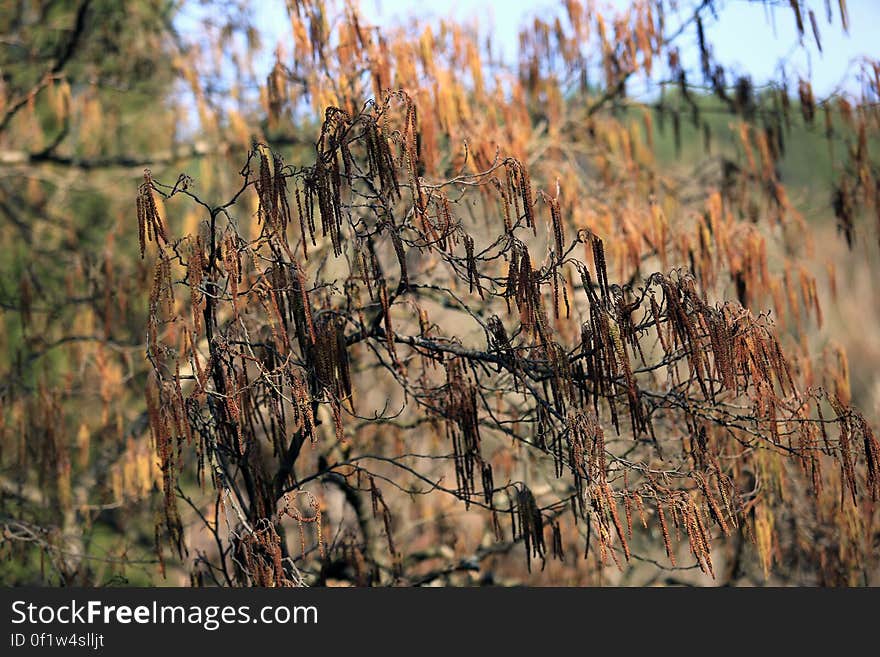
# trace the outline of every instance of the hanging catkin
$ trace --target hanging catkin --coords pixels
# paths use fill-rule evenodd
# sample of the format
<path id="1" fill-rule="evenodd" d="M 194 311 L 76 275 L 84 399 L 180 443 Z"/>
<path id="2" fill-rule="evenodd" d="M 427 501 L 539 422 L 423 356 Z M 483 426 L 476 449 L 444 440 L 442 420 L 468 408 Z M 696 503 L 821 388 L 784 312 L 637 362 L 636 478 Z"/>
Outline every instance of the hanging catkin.
<path id="1" fill-rule="evenodd" d="M 147 241 L 156 241 L 160 239 L 167 245 L 168 240 L 164 225 L 160 216 L 153 191 L 153 181 L 150 169 L 144 169 L 143 177 L 144 181 L 139 188 L 137 198 L 137 212 L 139 241 L 141 257 L 143 258 L 145 253 L 145 246 Z"/>

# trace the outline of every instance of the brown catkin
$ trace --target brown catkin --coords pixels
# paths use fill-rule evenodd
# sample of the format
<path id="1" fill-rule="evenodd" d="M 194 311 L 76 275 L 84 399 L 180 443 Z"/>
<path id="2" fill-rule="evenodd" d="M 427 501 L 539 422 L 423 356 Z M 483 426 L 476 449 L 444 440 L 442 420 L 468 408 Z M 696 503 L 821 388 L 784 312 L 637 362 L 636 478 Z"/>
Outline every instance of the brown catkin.
<path id="1" fill-rule="evenodd" d="M 399 234 L 394 226 L 389 224 L 388 230 L 400 269 L 400 286 L 403 291 L 409 286 L 409 280 L 406 259 L 406 255 L 403 244 Z"/>
<path id="2" fill-rule="evenodd" d="M 671 544 L 669 529 L 663 508 L 663 504 L 662 501 L 658 500 L 657 507 L 658 519 L 660 523 L 666 552 L 671 564 L 675 567 L 676 563 Z"/>
<path id="3" fill-rule="evenodd" d="M 629 561 L 631 557 L 629 546 L 627 542 L 623 527 L 618 514 L 616 502 L 613 497 L 613 493 L 610 485 L 606 484 L 604 490 L 607 503 L 607 507 L 610 512 L 614 527 L 623 548 L 626 560 Z"/>
<path id="4" fill-rule="evenodd" d="M 474 254 L 474 239 L 469 235 L 465 234 L 464 239 L 466 254 L 466 261 L 469 289 L 470 294 L 476 289 L 480 297 L 484 299 L 484 293 L 481 285 L 479 272 L 477 268 L 476 261 Z"/>
<path id="5" fill-rule="evenodd" d="M 168 240 L 164 225 L 160 216 L 153 192 L 153 181 L 150 169 L 144 169 L 143 177 L 144 181 L 139 188 L 136 206 L 137 210 L 139 243 L 142 259 L 144 255 L 146 242 L 155 240 L 157 244 L 160 238 L 167 245 Z"/>
<path id="6" fill-rule="evenodd" d="M 519 167 L 520 180 L 521 182 L 520 189 L 522 196 L 523 208 L 527 226 L 536 230 L 533 211 L 534 205 L 530 178 L 528 170 L 520 164 Z"/>

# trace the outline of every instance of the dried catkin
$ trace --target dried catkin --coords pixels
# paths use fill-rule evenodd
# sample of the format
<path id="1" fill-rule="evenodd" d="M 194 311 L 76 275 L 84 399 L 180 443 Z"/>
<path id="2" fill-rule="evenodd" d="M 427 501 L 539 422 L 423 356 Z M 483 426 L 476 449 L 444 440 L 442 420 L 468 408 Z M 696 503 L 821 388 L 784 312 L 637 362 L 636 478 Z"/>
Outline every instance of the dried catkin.
<path id="1" fill-rule="evenodd" d="M 404 250 L 403 243 L 398 232 L 393 225 L 388 224 L 387 227 L 388 232 L 391 237 L 392 244 L 400 267 L 400 286 L 403 291 L 409 286 L 409 280 L 406 259 L 406 254 Z"/>
<path id="2" fill-rule="evenodd" d="M 167 245 L 168 240 L 164 225 L 160 216 L 153 192 L 153 181 L 150 169 L 144 169 L 143 177 L 144 181 L 139 188 L 137 198 L 137 211 L 139 243 L 141 256 L 143 259 L 145 252 L 146 241 L 161 240 Z"/>
<path id="3" fill-rule="evenodd" d="M 613 492 L 610 485 L 606 484 L 604 488 L 604 492 L 607 504 L 607 508 L 610 512 L 611 517 L 617 534 L 623 548 L 626 560 L 629 561 L 631 557 L 630 550 L 623 527 L 618 514 L 616 501 L 613 496 Z"/>
<path id="4" fill-rule="evenodd" d="M 474 241 L 472 237 L 466 234 L 464 237 L 464 241 L 466 253 L 466 258 L 467 272 L 469 287 L 469 292 L 472 294 L 475 288 L 478 292 L 480 297 L 484 298 L 483 290 L 480 281 L 480 275 L 478 271 L 474 254 Z"/>
<path id="5" fill-rule="evenodd" d="M 663 502 L 658 499 L 657 508 L 658 519 L 660 523 L 666 553 L 672 565 L 675 566 L 676 564 L 672 548 L 669 530 L 665 514 L 663 508 Z"/>
<path id="6" fill-rule="evenodd" d="M 527 569 L 531 573 L 531 563 L 533 558 L 539 558 L 544 563 L 546 550 L 544 538 L 544 523 L 542 514 L 530 489 L 524 485 L 520 485 L 517 490 L 517 510 L 519 530 L 519 538 L 523 541 L 525 549 Z"/>

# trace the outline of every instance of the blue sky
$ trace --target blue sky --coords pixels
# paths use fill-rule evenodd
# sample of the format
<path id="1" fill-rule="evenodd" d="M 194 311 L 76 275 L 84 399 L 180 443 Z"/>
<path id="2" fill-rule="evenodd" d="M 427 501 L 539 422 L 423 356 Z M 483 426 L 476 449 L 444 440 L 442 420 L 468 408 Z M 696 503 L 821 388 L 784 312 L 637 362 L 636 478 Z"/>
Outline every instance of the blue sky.
<path id="1" fill-rule="evenodd" d="M 877 44 L 877 28 L 880 23 L 880 0 L 851 0 L 847 3 L 850 20 L 849 33 L 845 35 L 840 24 L 836 1 L 831 2 L 834 22 L 829 26 L 825 17 L 824 2 L 814 0 L 824 51 L 819 54 L 808 25 L 804 48 L 799 48 L 794 16 L 787 3 L 775 10 L 775 22 L 762 4 L 745 0 L 719 0 L 719 22 L 706 22 L 707 37 L 720 61 L 736 65 L 738 70 L 750 73 L 758 83 L 773 76 L 781 57 L 792 53 L 788 68 L 794 81 L 800 75 L 811 78 L 816 95 L 823 96 L 835 90 L 853 59 L 865 55 L 880 57 L 880 48 Z M 410 16 L 455 16 L 462 19 L 477 19 L 482 29 L 492 29 L 493 40 L 508 58 L 516 52 L 518 28 L 529 17 L 554 15 L 561 3 L 544 0 L 408 0 L 361 0 L 361 10 L 373 21 L 380 24 L 403 22 Z M 267 38 L 266 46 L 286 37 L 283 31 L 289 24 L 283 16 L 283 3 L 267 1 L 259 5 L 258 21 Z M 611 0 L 598 5 L 627 6 L 626 0 Z M 696 44 L 692 34 L 682 46 L 683 55 L 688 49 L 685 44 Z M 688 0 L 681 0 L 681 5 L 688 6 Z M 847 88 L 855 90 L 851 83 Z"/>

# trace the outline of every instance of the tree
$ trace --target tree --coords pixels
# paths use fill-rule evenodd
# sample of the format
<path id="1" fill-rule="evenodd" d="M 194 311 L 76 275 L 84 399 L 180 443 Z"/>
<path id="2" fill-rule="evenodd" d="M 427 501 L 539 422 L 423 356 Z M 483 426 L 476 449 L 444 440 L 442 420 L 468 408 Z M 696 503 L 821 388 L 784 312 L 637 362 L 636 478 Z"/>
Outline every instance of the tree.
<path id="1" fill-rule="evenodd" d="M 518 68 L 501 63 L 476 29 L 447 21 L 379 29 L 353 7 L 287 2 L 292 37 L 266 65 L 247 9 L 220 3 L 189 42 L 168 16 L 160 24 L 176 88 L 162 78 L 151 107 L 170 122 L 130 121 L 136 144 L 91 157 L 54 155 L 54 163 L 121 195 L 93 176 L 99 167 L 130 181 L 132 167 L 150 167 L 138 181 L 136 226 L 130 203 L 97 281 L 107 290 L 123 280 L 132 293 L 105 321 L 104 348 L 123 326 L 148 362 L 126 361 L 131 374 L 106 392 L 123 432 L 88 453 L 74 475 L 108 471 L 101 450 L 139 456 L 118 458 L 120 504 L 133 518 L 120 528 L 102 510 L 97 521 L 118 537 L 113 570 L 126 574 L 131 533 L 152 533 L 151 505 L 157 506 L 156 549 L 160 572 L 189 573 L 194 584 L 290 585 L 303 583 L 422 584 L 529 579 L 536 583 L 781 581 L 830 584 L 871 583 L 875 570 L 878 443 L 866 418 L 853 406 L 845 353 L 814 346 L 827 287 L 818 276 L 810 226 L 783 181 L 785 147 L 822 129 L 834 156 L 828 207 L 851 246 L 865 230 L 859 216 L 877 208 L 877 165 L 870 155 L 877 123 L 877 65 L 863 61 L 863 94 L 816 99 L 806 78 L 793 99 L 785 77 L 764 86 L 715 60 L 703 27 L 723 17 L 723 2 L 637 3 L 619 15 L 566 1 L 557 19 L 535 21 L 521 33 Z M 79 421 L 74 400 L 14 387 L 13 418 L 64 406 Z M 46 441 L 49 418 L 28 435 L 48 466 L 63 474 L 68 439 Z M 820 39 L 816 6 L 779 3 L 803 39 Z M 43 540 L 45 554 L 74 551 L 80 558 L 66 579 L 94 580 L 94 552 Z M 60 376 L 87 387 L 73 360 L 43 374 L 44 386 Z M 61 350 L 79 344 L 74 332 L 50 314 L 44 326 L 63 330 Z M 39 472 L 26 458 L 11 466 L 23 482 Z M 18 169 L 36 175 L 43 163 L 29 151 Z M 638 85 L 658 90 L 648 104 L 631 96 Z M 99 495 L 70 505 L 77 512 L 108 499 Z M 826 17 L 847 28 L 846 5 Z M 6 506 L 10 530 L 26 511 Z M 678 48 L 694 39 L 697 57 Z M 681 163 L 662 153 L 681 150 Z"/>
<path id="2" fill-rule="evenodd" d="M 588 84 L 566 93 L 563 76 L 586 78 L 584 9 L 568 2 L 568 25 L 539 22 L 523 36 L 522 71 L 511 90 L 489 84 L 474 36 L 457 28 L 422 31 L 417 39 L 375 33 L 350 9 L 331 34 L 322 5 L 299 2 L 289 8 L 298 42 L 291 69 L 280 54 L 266 86 L 270 120 L 289 119 L 300 107 L 287 104 L 286 84 L 300 79 L 319 106 L 334 98 L 317 133 L 313 161 L 291 164 L 264 142 L 250 149 L 234 192 L 215 200 L 192 192 L 187 176 L 163 184 L 146 172 L 137 197 L 142 249 L 156 241 L 148 353 L 154 369 L 147 393 L 152 435 L 161 459 L 167 537 L 184 554 L 180 499 L 201 516 L 217 548 L 195 557 L 197 581 L 221 584 L 288 585 L 334 578 L 360 583 L 419 584 L 441 578 L 521 543 L 527 570 L 553 556 L 574 567 L 573 551 L 622 568 L 632 559 L 653 559 L 650 545 L 660 543 L 669 568 L 684 562 L 726 582 L 741 577 L 743 543 L 752 540 L 763 571 L 789 567 L 803 530 L 821 533 L 838 504 L 857 523 L 809 556 L 820 582 L 856 581 L 873 556 L 863 537 L 874 534 L 880 446 L 863 416 L 849 406 L 841 373 L 830 373 L 833 389 L 822 388 L 806 362 L 786 355 L 769 315 L 750 310 L 766 298 L 785 293 L 796 335 L 819 311 L 815 281 L 806 270 L 774 280 L 770 238 L 760 227 L 766 221 L 806 229 L 774 170 L 787 109 L 784 90 L 757 95 L 746 78 L 737 80 L 734 98 L 702 39 L 702 16 L 713 3 L 699 3 L 672 36 L 660 29 L 666 15 L 640 3 L 611 27 L 595 16 L 605 80 L 598 90 Z M 650 113 L 641 112 L 647 129 L 626 125 L 625 82 L 665 56 L 679 95 L 658 105 L 660 114 L 702 113 L 670 39 L 692 28 L 701 36 L 702 70 L 739 125 L 747 163 L 728 164 L 697 183 L 693 201 L 683 201 L 645 150 L 652 133 Z M 424 549 L 421 542 L 447 544 L 442 523 L 409 542 L 402 514 L 425 522 L 432 499 L 446 495 L 478 513 L 476 553 Z M 199 231 L 177 238 L 161 219 L 159 198 L 170 215 L 186 201 L 197 203 L 202 216 Z M 217 498 L 208 514 L 182 486 L 181 476 L 193 470 Z M 542 131 L 540 163 L 525 157 L 536 129 Z M 732 546 L 719 573 L 712 545 Z M 801 109 L 810 121 L 809 86 L 801 82 Z M 375 99 L 360 105 L 363 83 L 372 84 Z M 692 220 L 675 224 L 686 208 L 698 209 Z M 288 545 L 288 533 L 297 525 L 300 546 Z M 718 300 L 729 289 L 740 301 Z"/>

